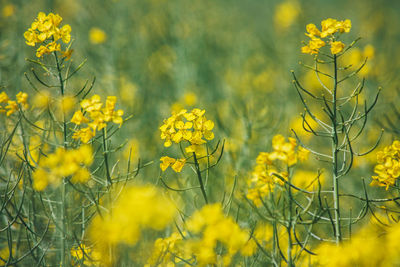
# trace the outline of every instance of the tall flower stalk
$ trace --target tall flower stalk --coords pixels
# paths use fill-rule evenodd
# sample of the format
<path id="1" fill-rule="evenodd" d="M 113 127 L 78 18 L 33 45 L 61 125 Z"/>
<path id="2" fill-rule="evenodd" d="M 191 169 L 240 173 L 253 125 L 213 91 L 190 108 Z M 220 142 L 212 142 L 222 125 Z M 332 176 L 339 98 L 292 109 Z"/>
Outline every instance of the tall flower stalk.
<path id="1" fill-rule="evenodd" d="M 335 241 L 338 245 L 343 238 L 342 229 L 342 222 L 340 204 L 340 180 L 351 170 L 354 157 L 365 155 L 375 149 L 381 137 L 371 149 L 364 153 L 357 153 L 354 148 L 354 142 L 361 134 L 365 128 L 368 115 L 378 101 L 380 89 L 369 106 L 365 100 L 363 113 L 357 112 L 359 106 L 359 97 L 364 87 L 365 79 L 360 80 L 355 88 L 349 90 L 341 84 L 354 76 L 364 67 L 367 60 L 360 66 L 352 72 L 346 71 L 353 66 L 339 66 L 339 58 L 355 45 L 359 38 L 347 46 L 339 40 L 343 33 L 348 33 L 351 28 L 351 20 L 340 21 L 333 19 L 327 19 L 321 22 L 321 31 L 313 24 L 308 24 L 306 34 L 310 39 L 309 43 L 302 47 L 302 52 L 314 55 L 314 66 L 302 65 L 314 72 L 324 92 L 319 95 L 314 94 L 302 86 L 294 73 L 293 74 L 295 87 L 305 108 L 305 112 L 302 116 L 304 129 L 315 136 L 329 139 L 331 144 L 331 153 L 327 154 L 314 150 L 302 143 L 297 134 L 293 131 L 299 142 L 320 160 L 327 161 L 331 164 L 333 210 L 334 215 L 332 221 L 334 232 Z M 320 104 L 328 120 L 324 120 L 313 112 L 306 100 L 304 94 Z M 333 82 L 330 88 L 321 81 L 321 76 L 326 76 Z M 323 65 L 331 65 L 332 71 L 328 73 L 323 71 L 320 65 Z M 319 126 L 318 130 L 310 127 L 309 117 Z M 331 45 L 328 53 L 321 50 L 327 44 Z M 325 97 L 325 93 L 330 94 L 330 99 Z"/>

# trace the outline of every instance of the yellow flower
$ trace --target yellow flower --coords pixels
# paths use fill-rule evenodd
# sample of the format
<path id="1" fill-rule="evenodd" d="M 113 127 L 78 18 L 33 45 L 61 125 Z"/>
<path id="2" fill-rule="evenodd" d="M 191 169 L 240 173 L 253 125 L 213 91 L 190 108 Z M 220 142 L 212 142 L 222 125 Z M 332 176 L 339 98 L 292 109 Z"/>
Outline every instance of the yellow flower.
<path id="1" fill-rule="evenodd" d="M 101 44 L 105 42 L 107 38 L 107 36 L 105 32 L 101 29 L 96 27 L 94 27 L 90 29 L 89 34 L 89 39 L 92 44 Z"/>
<path id="2" fill-rule="evenodd" d="M 165 120 L 163 125 L 159 128 L 161 132 L 161 139 L 165 140 L 164 145 L 166 147 L 172 146 L 172 142 L 179 143 L 184 141 L 188 141 L 190 145 L 187 147 L 192 147 L 203 144 L 207 142 L 206 140 L 211 140 L 214 138 L 214 134 L 212 131 L 214 124 L 211 120 L 207 120 L 205 116 L 205 110 L 201 110 L 196 108 L 189 112 L 184 109 L 178 112 L 173 112 L 171 117 Z M 186 151 L 189 152 L 193 152 L 193 149 L 187 148 Z"/>
<path id="3" fill-rule="evenodd" d="M 16 112 L 19 108 L 17 102 L 15 101 L 9 100 L 7 103 L 9 104 L 4 108 L 7 110 L 6 115 L 9 116 Z"/>
<path id="4" fill-rule="evenodd" d="M 71 29 L 70 25 L 67 24 L 65 25 L 61 28 L 59 32 L 60 36 L 60 37 L 64 43 L 69 43 L 71 39 L 71 35 L 70 34 L 72 29 Z"/>
<path id="5" fill-rule="evenodd" d="M 81 110 L 77 110 L 79 111 L 76 111 L 71 119 L 71 122 L 75 124 L 80 125 L 82 123 L 87 123 L 89 120 L 85 117 L 84 116 Z"/>
<path id="6" fill-rule="evenodd" d="M 0 95 L 0 103 L 7 103 L 9 101 L 9 97 L 8 96 L 5 92 L 1 92 Z"/>
<path id="7" fill-rule="evenodd" d="M 321 33 L 318 29 L 315 24 L 308 24 L 306 27 L 307 33 L 305 34 L 311 38 L 315 37 L 315 36 L 319 37 Z"/>
<path id="8" fill-rule="evenodd" d="M 87 143 L 95 136 L 95 131 L 90 128 L 91 127 L 87 127 L 79 130 L 73 134 L 72 138 L 76 139 L 80 139 L 82 142 L 86 144 Z"/>
<path id="9" fill-rule="evenodd" d="M 196 211 L 187 222 L 187 228 L 193 235 L 186 240 L 187 244 L 187 248 L 191 253 L 195 255 L 200 266 L 205 266 L 209 264 L 217 264 L 218 262 L 216 250 L 218 244 L 223 245 L 225 253 L 222 256 L 221 266 L 226 266 L 230 265 L 232 257 L 243 249 L 246 253 L 250 254 L 256 250 L 249 251 L 245 246 L 248 246 L 249 234 L 240 228 L 238 224 L 230 217 L 225 216 L 220 203 L 206 205 L 200 210 Z"/>
<path id="10" fill-rule="evenodd" d="M 274 24 L 276 28 L 280 29 L 284 29 L 288 28 L 295 22 L 298 17 L 300 13 L 300 9 L 298 3 L 295 1 L 285 1 L 277 6 L 275 10 L 274 19 Z"/>
<path id="11" fill-rule="evenodd" d="M 374 168 L 374 172 L 378 175 L 372 177 L 373 180 L 370 185 L 372 186 L 375 185 L 382 186 L 386 187 L 386 191 L 390 186 L 395 186 L 396 181 L 400 176 L 400 142 L 396 140 L 391 145 L 386 147 L 381 151 L 377 151 L 377 164 Z"/>
<path id="12" fill-rule="evenodd" d="M 162 171 L 164 171 L 170 166 L 175 163 L 176 160 L 173 158 L 171 158 L 167 156 L 164 156 L 160 158 L 161 164 L 160 162 L 160 167 Z"/>
<path id="13" fill-rule="evenodd" d="M 88 169 L 92 163 L 93 159 L 93 152 L 91 146 L 81 146 L 79 149 L 67 150 L 63 148 L 58 148 L 53 154 L 48 154 L 46 158 L 41 158 L 39 165 L 33 173 L 34 190 L 42 191 L 49 185 L 47 184 L 57 185 L 66 177 L 71 176 L 71 182 L 76 183 L 86 183 L 90 177 L 90 173 Z"/>
<path id="14" fill-rule="evenodd" d="M 8 4 L 3 7 L 2 12 L 3 17 L 5 17 L 5 18 L 13 16 L 15 13 L 15 9 L 16 9 L 14 5 L 12 4 Z"/>
<path id="15" fill-rule="evenodd" d="M 60 38 L 64 43 L 69 43 L 71 39 L 71 27 L 67 24 L 60 28 L 59 27 L 63 19 L 57 14 L 49 13 L 47 16 L 44 12 L 39 12 L 38 16 L 27 31 L 25 31 L 24 36 L 27 45 L 34 46 L 38 43 L 39 44 L 44 44 L 39 47 L 36 52 L 36 56 L 40 58 L 41 57 L 46 54 L 49 54 L 56 51 L 60 51 L 65 55 L 69 56 L 66 51 L 61 51 L 61 44 L 57 42 Z M 46 44 L 45 41 L 51 41 Z"/>
<path id="16" fill-rule="evenodd" d="M 85 99 L 81 101 L 80 105 L 83 110 L 88 113 L 90 119 L 86 118 L 80 110 L 75 112 L 71 121 L 72 122 L 78 125 L 83 123 L 87 123 L 89 127 L 80 130 L 73 134 L 73 139 L 82 139 L 82 142 L 87 143 L 91 138 L 95 136 L 96 132 L 106 127 L 108 122 L 112 121 L 112 122 L 117 124 L 122 125 L 123 121 L 122 115 L 124 114 L 123 110 L 115 110 L 115 106 L 117 98 L 114 96 L 108 96 L 106 100 L 105 107 L 103 108 L 103 104 L 99 95 L 94 95 L 89 99 Z"/>
<path id="17" fill-rule="evenodd" d="M 321 39 L 329 38 L 327 42 L 331 44 L 331 54 L 337 54 L 341 52 L 345 46 L 342 42 L 338 41 L 332 41 L 335 39 L 334 34 L 339 33 L 348 33 L 351 28 L 351 21 L 347 19 L 343 21 L 339 21 L 335 19 L 329 18 L 322 21 L 320 26 L 322 27 L 321 31 L 317 28 L 315 24 L 309 24 L 305 27 L 307 32 L 305 35 L 311 38 L 310 39 L 307 45 L 301 48 L 302 53 L 311 54 L 318 54 L 321 47 L 325 46 L 325 41 Z"/>
<path id="18" fill-rule="evenodd" d="M 321 37 L 323 38 L 333 34 L 338 30 L 338 21 L 335 19 L 329 18 L 327 19 L 322 21 L 321 24 L 322 28 Z"/>
<path id="19" fill-rule="evenodd" d="M 330 49 L 332 54 L 334 54 L 334 55 L 339 53 L 342 52 L 345 46 L 341 41 L 333 41 L 335 42 L 331 42 L 331 47 Z"/>
<path id="20" fill-rule="evenodd" d="M 302 47 L 302 53 L 316 54 L 318 53 L 320 48 L 325 46 L 325 42 L 319 38 L 315 37 L 313 37 L 309 42 L 307 46 Z"/>
<path id="21" fill-rule="evenodd" d="M 152 186 L 136 186 L 132 187 L 126 187 L 113 205 L 112 209 L 112 213 L 103 213 L 102 216 L 97 216 L 93 219 L 89 228 L 89 238 L 95 245 L 95 249 L 99 251 L 102 263 L 111 266 L 115 266 L 110 261 L 110 249 L 118 245 L 135 245 L 140 238 L 141 230 L 162 230 L 172 222 L 175 216 L 176 211 L 175 206 L 171 201 L 163 196 L 162 192 Z"/>
<path id="22" fill-rule="evenodd" d="M 17 103 L 21 104 L 24 108 L 28 108 L 29 106 L 28 101 L 27 103 L 28 98 L 28 94 L 23 92 L 20 92 L 16 95 Z"/>
<path id="23" fill-rule="evenodd" d="M 176 160 L 174 164 L 170 167 L 176 172 L 181 172 L 182 169 L 186 162 L 186 159 L 179 159 L 177 160 Z"/>
<path id="24" fill-rule="evenodd" d="M 176 172 L 181 172 L 182 169 L 186 162 L 186 159 L 177 159 L 171 158 L 167 156 L 164 156 L 160 158 L 161 164 L 160 162 L 160 167 L 162 171 L 165 171 L 168 167 L 172 166 L 170 167 Z"/>

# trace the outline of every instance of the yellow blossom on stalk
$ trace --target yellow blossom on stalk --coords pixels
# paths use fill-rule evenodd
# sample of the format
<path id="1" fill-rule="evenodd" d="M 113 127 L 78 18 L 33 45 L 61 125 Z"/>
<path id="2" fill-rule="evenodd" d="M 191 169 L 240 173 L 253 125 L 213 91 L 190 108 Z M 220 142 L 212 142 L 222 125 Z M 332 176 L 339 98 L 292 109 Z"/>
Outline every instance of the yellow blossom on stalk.
<path id="1" fill-rule="evenodd" d="M 95 131 L 89 127 L 85 127 L 87 128 L 83 128 L 75 132 L 72 137 L 74 139 L 80 139 L 83 143 L 87 144 L 95 135 Z"/>
<path id="2" fill-rule="evenodd" d="M 19 92 L 16 96 L 16 102 L 15 100 L 11 100 L 5 92 L 1 92 L 0 95 L 0 113 L 6 113 L 7 117 L 13 114 L 19 110 L 19 104 L 23 109 L 27 109 L 29 107 L 28 100 L 28 94 L 23 92 Z"/>
<path id="3" fill-rule="evenodd" d="M 20 92 L 16 95 L 17 103 L 21 104 L 24 108 L 28 108 L 29 106 L 27 102 L 28 98 L 28 94 L 23 92 Z"/>
<path id="4" fill-rule="evenodd" d="M 40 159 L 39 165 L 33 173 L 33 188 L 38 191 L 42 191 L 49 185 L 47 184 L 57 185 L 65 178 L 71 176 L 71 182 L 76 183 L 86 183 L 90 178 L 90 173 L 88 169 L 92 163 L 93 159 L 93 154 L 91 146 L 81 146 L 79 149 L 67 150 L 63 148 L 59 148 L 52 154 L 48 154 L 47 156 Z"/>
<path id="5" fill-rule="evenodd" d="M 315 36 L 319 37 L 321 33 L 318 28 L 317 28 L 315 24 L 308 24 L 306 27 L 307 32 L 306 35 L 307 36 L 311 38 L 315 37 Z"/>
<path id="6" fill-rule="evenodd" d="M 81 244 L 77 247 L 72 247 L 70 251 L 71 256 L 74 258 L 73 261 L 75 265 L 74 266 L 78 264 L 78 263 L 82 263 L 86 266 L 100 266 L 100 261 L 101 257 L 99 252 L 88 247 L 83 244 Z"/>
<path id="7" fill-rule="evenodd" d="M 134 186 L 125 188 L 112 208 L 112 212 L 96 216 L 89 227 L 89 236 L 93 244 L 95 249 L 101 252 L 102 263 L 111 265 L 109 254 L 112 248 L 118 245 L 134 245 L 139 241 L 142 230 L 151 229 L 159 231 L 162 230 L 173 221 L 176 212 L 174 204 L 162 195 L 160 191 L 152 186 Z"/>
<path id="8" fill-rule="evenodd" d="M 162 171 L 165 171 L 168 167 L 172 166 L 170 167 L 176 172 L 181 172 L 182 169 L 186 162 L 186 159 L 177 159 L 171 158 L 167 156 L 163 156 L 165 157 L 161 157 L 160 162 L 161 160 L 160 167 Z"/>
<path id="9" fill-rule="evenodd" d="M 189 145 L 185 147 L 185 152 L 190 154 L 194 153 L 198 157 L 203 155 L 203 149 L 201 145 L 207 143 L 207 140 L 211 140 L 215 137 L 212 131 L 214 127 L 214 122 L 205 118 L 205 110 L 194 108 L 191 112 L 187 112 L 187 110 L 183 109 L 178 112 L 172 112 L 172 116 L 169 118 L 164 120 L 164 124 L 159 128 L 161 132 L 161 139 L 165 140 L 164 145 L 166 147 L 170 147 L 174 143 L 186 143 Z M 180 172 L 187 161 L 185 158 L 180 159 L 176 159 L 165 156 L 160 159 L 160 168 L 164 171 L 170 166 L 176 172 Z"/>
<path id="10" fill-rule="evenodd" d="M 269 152 L 260 152 L 256 160 L 256 165 L 247 182 L 248 186 L 247 198 L 253 201 L 256 206 L 261 206 L 262 202 L 261 201 L 265 196 L 269 195 L 270 192 L 274 190 L 276 184 L 284 185 L 284 181 L 281 179 L 288 179 L 288 174 L 286 169 L 296 164 L 298 160 L 303 161 L 307 160 L 309 153 L 309 151 L 297 145 L 296 139 L 288 137 L 288 143 L 282 135 L 275 135 L 272 140 L 272 145 L 273 151 Z M 287 166 L 284 171 L 278 171 L 282 164 Z"/>
<path id="11" fill-rule="evenodd" d="M 346 33 L 350 32 L 351 26 L 351 21 L 347 19 L 343 21 L 339 21 L 335 19 L 329 18 L 322 21 L 321 24 L 321 31 L 313 24 L 309 24 L 305 27 L 307 32 L 306 35 L 311 39 L 309 43 L 301 48 L 302 53 L 311 54 L 319 54 L 319 49 L 323 47 L 326 43 L 330 44 L 331 48 L 331 53 L 334 55 L 339 53 L 343 51 L 345 44 L 339 41 L 335 41 L 335 33 Z M 328 40 L 322 40 L 326 38 Z"/>
<path id="12" fill-rule="evenodd" d="M 145 267 L 156 266 L 158 265 L 163 266 L 174 266 L 171 264 L 182 262 L 182 260 L 180 259 L 189 258 L 188 255 L 185 255 L 184 242 L 182 235 L 187 233 L 183 233 L 173 232 L 169 237 L 163 238 L 158 238 L 154 243 L 154 244 L 151 256 L 149 258 Z M 188 261 L 190 262 L 192 260 L 185 260 L 186 262 Z"/>
<path id="13" fill-rule="evenodd" d="M 40 45 L 36 52 L 36 56 L 40 58 L 45 54 L 49 54 L 56 51 L 60 51 L 64 54 L 68 51 L 62 51 L 61 48 L 61 44 L 57 41 L 61 41 L 66 44 L 70 43 L 71 37 L 71 27 L 67 24 L 61 27 L 59 27 L 61 23 L 62 19 L 58 14 L 49 13 L 47 16 L 44 12 L 39 12 L 38 16 L 32 24 L 30 28 L 24 33 L 25 40 L 27 45 L 34 46 L 39 43 Z M 69 52 L 67 53 L 72 53 L 72 50 Z"/>
<path id="14" fill-rule="evenodd" d="M 163 146 L 167 147 L 171 146 L 173 142 L 178 144 L 179 143 L 185 141 L 189 142 L 189 146 L 185 148 L 186 152 L 189 153 L 196 152 L 199 148 L 200 145 L 205 143 L 209 140 L 214 139 L 214 133 L 211 131 L 214 127 L 214 122 L 207 119 L 204 115 L 206 111 L 196 108 L 189 112 L 184 109 L 178 112 L 173 112 L 171 117 L 165 120 L 164 119 L 164 124 L 160 127 L 161 133 L 161 139 L 165 141 Z"/>
<path id="15" fill-rule="evenodd" d="M 240 252 L 241 254 L 250 255 L 255 252 L 255 249 L 250 249 L 249 246 L 250 238 L 249 233 L 241 229 L 237 223 L 230 217 L 225 216 L 220 203 L 206 205 L 200 210 L 196 211 L 187 222 L 187 229 L 192 233 L 192 237 L 186 240 L 186 246 L 189 252 L 195 256 L 199 266 L 205 266 L 209 264 L 216 264 L 224 266 L 229 266 L 233 257 Z M 217 244 L 221 244 L 224 248 L 224 254 L 217 256 Z"/>
<path id="16" fill-rule="evenodd" d="M 335 42 L 331 42 L 331 53 L 333 54 L 337 54 L 343 51 L 343 50 L 345 46 L 341 41 L 333 41 Z"/>
<path id="17" fill-rule="evenodd" d="M 91 98 L 82 100 L 80 105 L 82 109 L 75 112 L 72 117 L 71 122 L 77 125 L 86 124 L 89 126 L 76 131 L 73 135 L 73 139 L 80 139 L 82 142 L 87 143 L 96 135 L 96 131 L 102 130 L 110 122 L 117 124 L 121 127 L 123 123 L 122 115 L 124 114 L 123 110 L 117 110 L 115 109 L 117 98 L 114 96 L 108 96 L 104 105 L 99 95 L 93 95 Z M 84 115 L 88 114 L 88 118 Z"/>
<path id="18" fill-rule="evenodd" d="M 370 185 L 375 185 L 382 186 L 386 187 L 386 191 L 390 186 L 395 186 L 396 182 L 400 175 L 400 141 L 396 140 L 391 145 L 386 147 L 381 151 L 377 151 L 377 164 L 374 168 L 374 172 L 378 175 L 372 177 L 373 180 Z"/>

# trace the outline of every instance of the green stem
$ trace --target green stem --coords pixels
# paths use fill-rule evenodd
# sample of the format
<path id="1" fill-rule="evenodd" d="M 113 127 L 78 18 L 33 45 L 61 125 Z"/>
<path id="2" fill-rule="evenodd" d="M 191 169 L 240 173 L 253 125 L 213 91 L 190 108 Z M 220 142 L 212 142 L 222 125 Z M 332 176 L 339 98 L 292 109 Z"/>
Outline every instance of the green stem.
<path id="1" fill-rule="evenodd" d="M 58 57 L 57 55 L 55 50 L 54 53 L 58 73 L 58 77 L 60 84 L 60 89 L 62 98 L 63 98 L 65 93 L 64 82 L 62 76 L 61 68 L 59 62 Z M 65 150 L 67 147 L 67 131 L 65 114 L 64 110 L 62 107 L 63 121 L 63 127 L 64 145 Z"/>
<path id="2" fill-rule="evenodd" d="M 66 257 L 65 259 L 66 253 L 66 216 L 66 185 L 63 180 L 62 182 L 61 189 L 61 218 L 62 222 L 61 241 L 61 262 L 62 266 L 66 266 Z M 65 93 L 64 82 L 62 76 L 62 72 L 58 57 L 56 51 L 54 51 L 54 55 L 56 63 L 58 75 L 60 86 L 61 97 L 63 98 Z M 66 118 L 63 107 L 62 109 L 63 119 L 63 143 L 64 149 L 67 149 L 68 145 L 67 140 L 67 133 Z"/>
<path id="3" fill-rule="evenodd" d="M 287 228 L 288 238 L 288 248 L 287 253 L 288 267 L 290 267 L 294 266 L 293 260 L 292 257 L 292 223 L 292 193 L 290 184 L 292 184 L 291 180 L 291 176 L 289 170 L 287 170 L 289 174 L 288 179 L 287 189 L 288 195 L 288 200 L 289 204 L 288 211 L 288 224 Z"/>
<path id="4" fill-rule="evenodd" d="M 196 173 L 198 178 L 201 191 L 206 204 L 208 204 L 208 201 L 205 189 L 202 178 L 200 168 L 199 163 L 197 159 L 196 154 L 194 151 L 193 154 L 195 166 Z"/>
<path id="5" fill-rule="evenodd" d="M 338 142 L 337 123 L 336 118 L 337 120 L 337 87 L 338 83 L 337 62 L 337 58 L 334 54 L 334 84 L 332 98 L 333 107 L 332 130 L 332 160 L 333 168 L 332 166 L 333 178 L 333 192 L 334 208 L 334 212 L 335 220 L 334 218 L 335 228 L 335 236 L 336 244 L 339 244 L 341 240 L 340 213 L 339 198 L 339 189 L 338 166 Z"/>
<path id="6" fill-rule="evenodd" d="M 109 168 L 108 155 L 107 135 L 107 130 L 105 126 L 102 130 L 103 132 L 103 151 L 105 166 L 106 170 L 107 184 L 108 186 L 112 184 L 111 176 Z"/>

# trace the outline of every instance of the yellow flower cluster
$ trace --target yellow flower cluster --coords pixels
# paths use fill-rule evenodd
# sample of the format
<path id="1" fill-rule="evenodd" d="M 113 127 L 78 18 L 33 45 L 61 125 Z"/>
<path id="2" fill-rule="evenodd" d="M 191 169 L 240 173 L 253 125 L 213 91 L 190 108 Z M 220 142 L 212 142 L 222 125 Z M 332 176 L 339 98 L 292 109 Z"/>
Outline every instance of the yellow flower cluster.
<path id="1" fill-rule="evenodd" d="M 176 212 L 174 204 L 163 196 L 161 192 L 152 186 L 134 186 L 125 188 L 112 208 L 112 212 L 95 217 L 90 226 L 89 233 L 90 237 L 94 244 L 96 249 L 101 252 L 102 260 L 106 263 L 109 259 L 110 248 L 119 244 L 134 245 L 139 239 L 142 230 L 146 229 L 163 230 L 168 224 L 172 222 Z"/>
<path id="2" fill-rule="evenodd" d="M 164 146 L 169 148 L 172 144 L 172 142 L 177 143 L 177 144 L 183 141 L 188 141 L 190 145 L 184 150 L 189 153 L 198 151 L 200 145 L 206 143 L 206 140 L 210 140 L 214 139 L 214 133 L 211 131 L 214 127 L 214 122 L 206 119 L 205 115 L 205 110 L 196 108 L 189 112 L 184 109 L 178 112 L 177 113 L 173 112 L 171 117 L 163 121 L 164 124 L 160 127 L 161 133 L 161 139 L 165 141 Z"/>
<path id="3" fill-rule="evenodd" d="M 240 228 L 238 224 L 230 217 L 226 217 L 224 214 L 220 203 L 206 205 L 200 210 L 195 212 L 187 222 L 187 227 L 189 231 L 197 236 L 186 240 L 186 247 L 192 254 L 196 256 L 198 266 L 213 265 L 229 266 L 234 255 L 239 252 L 243 255 L 251 255 L 255 250 L 254 243 L 250 242 L 250 237 L 248 233 Z M 222 262 L 219 262 L 221 259 L 217 259 L 216 248 L 217 250 L 217 244 L 221 244 L 224 248 L 225 254 L 222 256 Z"/>
<path id="4" fill-rule="evenodd" d="M 61 44 L 57 42 L 60 40 L 66 44 L 70 42 L 71 38 L 71 27 L 67 24 L 59 28 L 62 21 L 62 18 L 57 14 L 49 13 L 47 16 L 44 12 L 40 12 L 35 20 L 31 25 L 31 27 L 23 34 L 26 40 L 26 44 L 30 46 L 34 46 L 37 44 L 41 44 L 36 52 L 36 56 L 40 58 L 45 54 L 49 54 L 56 51 L 60 51 L 65 56 L 70 56 L 70 51 L 61 51 Z"/>
<path id="5" fill-rule="evenodd" d="M 19 108 L 18 104 L 20 104 L 22 108 L 27 109 L 29 106 L 27 100 L 28 102 L 28 94 L 23 92 L 19 92 L 16 96 L 16 101 L 14 100 L 10 100 L 8 96 L 5 92 L 1 92 L 0 95 L 0 113 L 6 113 L 7 117 L 19 110 Z"/>
<path id="6" fill-rule="evenodd" d="M 311 257 L 312 266 L 320 266 L 333 267 L 340 266 L 344 267 L 363 266 L 399 266 L 400 260 L 400 250 L 398 245 L 398 241 L 400 237 L 400 228 L 399 224 L 395 224 L 382 230 L 373 224 L 369 224 L 358 232 L 352 235 L 351 240 L 340 244 L 339 246 L 331 243 L 323 243 L 313 251 L 318 255 Z"/>
<path id="7" fill-rule="evenodd" d="M 155 241 L 152 253 L 147 262 L 145 267 L 156 266 L 175 266 L 176 263 L 182 262 L 181 259 L 188 258 L 188 256 L 183 254 L 184 250 L 183 243 L 184 241 L 182 235 L 177 232 L 173 232 L 169 237 L 163 238 L 159 238 Z"/>
<path id="8" fill-rule="evenodd" d="M 321 24 L 321 31 L 313 24 L 308 24 L 306 27 L 307 32 L 306 34 L 310 39 L 307 45 L 302 47 L 302 52 L 309 54 L 318 54 L 320 48 L 325 46 L 327 42 L 331 45 L 330 49 L 332 54 L 337 54 L 343 51 L 345 44 L 340 41 L 336 41 L 334 33 L 346 33 L 350 32 L 351 26 L 351 21 L 348 19 L 341 21 L 335 19 L 329 18 L 322 21 Z M 321 38 L 328 38 L 327 41 L 322 40 Z"/>
<path id="9" fill-rule="evenodd" d="M 117 124 L 122 125 L 123 121 L 122 115 L 124 114 L 123 110 L 115 110 L 115 107 L 117 99 L 115 96 L 108 96 L 104 108 L 100 95 L 94 95 L 89 99 L 85 99 L 81 101 L 80 105 L 82 109 L 75 112 L 72 117 L 71 122 L 77 125 L 82 125 L 80 124 L 86 123 L 88 126 L 84 128 L 80 129 L 73 134 L 73 139 L 80 139 L 83 143 L 87 143 L 96 135 L 96 131 L 98 131 L 106 127 L 108 122 L 112 122 Z M 89 114 L 89 119 L 84 115 Z"/>
<path id="10" fill-rule="evenodd" d="M 183 159 L 175 159 L 167 156 L 163 156 L 160 160 L 161 161 L 160 166 L 161 170 L 164 171 L 170 166 L 176 172 L 181 172 L 182 169 L 186 162 L 186 159 L 182 158 Z"/>
<path id="11" fill-rule="evenodd" d="M 38 191 L 42 191 L 50 184 L 56 185 L 60 183 L 62 179 L 71 176 L 71 182 L 76 183 L 86 183 L 90 178 L 90 172 L 88 169 L 93 161 L 93 152 L 91 146 L 81 146 L 79 149 L 67 150 L 63 148 L 58 148 L 54 153 L 41 158 L 39 165 L 33 173 L 33 188 Z"/>
<path id="12" fill-rule="evenodd" d="M 74 266 L 81 266 L 77 263 L 82 263 L 86 266 L 100 266 L 98 261 L 100 260 L 100 256 L 99 252 L 92 249 L 88 247 L 83 244 L 82 243 L 79 247 L 75 247 L 71 248 L 70 252 L 72 257 L 74 258 L 73 265 Z"/>
<path id="13" fill-rule="evenodd" d="M 164 145 L 166 147 L 170 147 L 173 142 L 178 144 L 185 141 L 189 144 L 185 149 L 186 153 L 195 153 L 197 157 L 203 153 L 201 145 L 206 143 L 209 140 L 215 139 L 212 130 L 214 127 L 214 122 L 207 119 L 204 115 L 206 111 L 196 108 L 189 112 L 187 110 L 183 109 L 178 112 L 172 112 L 172 116 L 165 120 L 160 128 L 161 134 L 161 139 L 165 140 Z M 169 166 L 176 172 L 181 172 L 182 169 L 186 162 L 186 158 L 176 159 L 166 156 L 160 158 L 160 167 L 164 172 Z"/>
<path id="14" fill-rule="evenodd" d="M 377 152 L 377 164 L 374 168 L 374 172 L 378 175 L 372 177 L 373 180 L 370 185 L 375 185 L 382 186 L 386 187 L 386 191 L 390 187 L 395 185 L 396 181 L 400 175 L 400 141 L 396 140 L 391 145 L 386 147 L 381 151 Z"/>
<path id="15" fill-rule="evenodd" d="M 260 152 L 256 160 L 256 165 L 248 181 L 249 190 L 248 188 L 247 198 L 253 201 L 256 206 L 260 206 L 262 204 L 261 199 L 270 193 L 274 188 L 276 184 L 284 185 L 283 181 L 274 175 L 275 174 L 287 179 L 288 175 L 287 171 L 279 172 L 278 169 L 279 162 L 284 163 L 288 168 L 294 165 L 299 161 L 297 160 L 303 161 L 308 158 L 309 151 L 297 145 L 296 139 L 288 137 L 288 143 L 282 135 L 277 135 L 273 137 L 272 142 L 273 152 Z"/>

